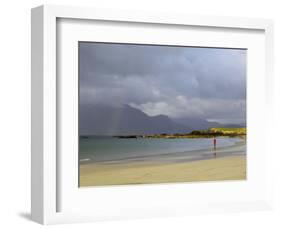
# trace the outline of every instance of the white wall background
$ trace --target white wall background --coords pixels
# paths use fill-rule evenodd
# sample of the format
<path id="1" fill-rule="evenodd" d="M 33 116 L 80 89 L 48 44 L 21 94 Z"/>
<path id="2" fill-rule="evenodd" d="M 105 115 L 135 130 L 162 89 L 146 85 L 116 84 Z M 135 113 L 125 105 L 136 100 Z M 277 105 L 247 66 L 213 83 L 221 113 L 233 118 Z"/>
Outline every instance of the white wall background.
<path id="1" fill-rule="evenodd" d="M 79 0 L 51 0 L 47 1 L 25 0 L 9 0 L 1 2 L 0 64 L 1 75 L 0 92 L 1 107 L 0 118 L 0 180 L 1 184 L 0 191 L 0 229 L 37 229 L 42 227 L 29 220 L 30 204 L 30 8 L 43 4 L 62 4 L 98 7 L 105 8 L 126 9 L 178 13 L 254 17 L 271 18 L 275 20 L 275 84 L 276 96 L 281 104 L 281 69 L 278 64 L 281 59 L 281 7 L 278 0 L 263 0 L 259 1 L 243 0 L 182 0 L 171 0 L 167 1 L 161 0 Z M 245 229 L 281 229 L 281 166 L 281 149 L 275 148 L 277 154 L 275 162 L 276 171 L 275 202 L 275 210 L 266 212 L 242 213 L 227 215 L 215 215 L 193 216 L 174 218 L 105 222 L 86 224 L 51 226 L 45 227 L 55 229 L 124 229 L 226 229 L 230 230 Z M 281 130 L 280 123 L 277 118 L 281 117 L 281 111 L 278 107 L 275 114 L 276 129 Z"/>

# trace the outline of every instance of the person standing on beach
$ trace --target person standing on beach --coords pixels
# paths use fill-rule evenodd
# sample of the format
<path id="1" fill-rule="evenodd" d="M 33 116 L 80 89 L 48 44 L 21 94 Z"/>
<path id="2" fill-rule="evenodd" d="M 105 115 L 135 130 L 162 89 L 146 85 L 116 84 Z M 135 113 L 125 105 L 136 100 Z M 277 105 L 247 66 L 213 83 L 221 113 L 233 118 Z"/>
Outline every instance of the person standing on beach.
<path id="1" fill-rule="evenodd" d="M 217 140 L 216 142 L 216 137 L 214 137 L 213 141 L 214 149 L 216 149 L 216 144 Z"/>
<path id="2" fill-rule="evenodd" d="M 217 141 L 215 136 L 214 136 L 213 140 L 214 152 L 215 157 L 216 155 L 216 147 Z"/>

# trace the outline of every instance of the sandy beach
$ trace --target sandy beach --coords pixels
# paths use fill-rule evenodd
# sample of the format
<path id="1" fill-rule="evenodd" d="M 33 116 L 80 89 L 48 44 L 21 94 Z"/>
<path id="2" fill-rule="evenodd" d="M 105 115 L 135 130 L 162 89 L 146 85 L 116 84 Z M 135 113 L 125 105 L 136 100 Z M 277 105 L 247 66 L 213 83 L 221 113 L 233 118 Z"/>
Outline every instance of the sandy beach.
<path id="1" fill-rule="evenodd" d="M 181 162 L 158 162 L 148 163 L 142 162 L 110 164 L 80 164 L 80 186 L 100 186 L 104 185 L 139 184 L 159 183 L 180 182 L 208 181 L 227 180 L 241 180 L 246 179 L 246 155 L 230 155 L 232 156 L 214 157 L 211 159 L 205 159 L 193 161 Z"/>

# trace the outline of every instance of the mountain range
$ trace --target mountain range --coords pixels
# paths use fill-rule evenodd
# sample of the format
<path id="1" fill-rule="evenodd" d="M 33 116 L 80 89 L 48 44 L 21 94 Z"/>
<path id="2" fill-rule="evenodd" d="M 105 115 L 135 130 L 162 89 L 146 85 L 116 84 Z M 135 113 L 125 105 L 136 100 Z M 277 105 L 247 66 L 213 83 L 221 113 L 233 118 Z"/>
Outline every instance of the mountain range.
<path id="1" fill-rule="evenodd" d="M 203 119 L 198 118 L 172 119 L 165 115 L 149 116 L 140 110 L 127 105 L 120 107 L 113 107 L 101 105 L 82 105 L 79 110 L 79 129 L 80 135 L 133 135 L 150 134 L 173 133 L 187 133 L 196 129 L 206 129 L 212 127 L 221 127 L 221 124 L 207 121 Z"/>

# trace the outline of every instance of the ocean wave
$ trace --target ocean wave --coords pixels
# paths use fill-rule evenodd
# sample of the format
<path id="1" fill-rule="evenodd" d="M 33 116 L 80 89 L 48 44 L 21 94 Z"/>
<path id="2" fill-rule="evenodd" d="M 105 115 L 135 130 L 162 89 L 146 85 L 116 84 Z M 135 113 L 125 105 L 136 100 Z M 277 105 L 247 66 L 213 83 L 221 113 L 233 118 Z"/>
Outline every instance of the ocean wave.
<path id="1" fill-rule="evenodd" d="M 78 161 L 83 162 L 90 161 L 92 159 L 88 158 L 83 158 L 85 159 L 81 159 Z"/>

